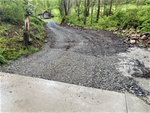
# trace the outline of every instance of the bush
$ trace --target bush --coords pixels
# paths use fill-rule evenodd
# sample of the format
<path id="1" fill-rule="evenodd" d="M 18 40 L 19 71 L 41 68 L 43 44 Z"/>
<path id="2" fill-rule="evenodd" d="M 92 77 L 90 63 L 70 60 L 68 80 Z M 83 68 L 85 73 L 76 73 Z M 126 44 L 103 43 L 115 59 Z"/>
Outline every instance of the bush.
<path id="1" fill-rule="evenodd" d="M 30 16 L 30 21 L 37 25 L 42 25 L 42 24 L 37 18 L 31 17 Z"/>
<path id="2" fill-rule="evenodd" d="M 12 5 L 7 4 L 4 6 L 4 10 L 3 14 L 2 21 L 11 23 L 12 24 L 20 25 L 24 24 L 24 15 L 25 13 L 22 7 L 14 3 L 10 4 Z"/>
<path id="3" fill-rule="evenodd" d="M 147 20 L 143 22 L 142 25 L 138 26 L 138 29 L 142 31 L 142 32 L 146 32 L 150 31 L 150 20 Z"/>
<path id="4" fill-rule="evenodd" d="M 0 53 L 0 64 L 8 64 L 8 62 Z"/>

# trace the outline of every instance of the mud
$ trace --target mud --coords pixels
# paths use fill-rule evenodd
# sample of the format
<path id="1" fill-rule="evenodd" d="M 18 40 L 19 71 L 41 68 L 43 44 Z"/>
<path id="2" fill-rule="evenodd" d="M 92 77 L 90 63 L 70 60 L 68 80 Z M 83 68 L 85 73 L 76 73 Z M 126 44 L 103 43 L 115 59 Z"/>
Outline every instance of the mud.
<path id="1" fill-rule="evenodd" d="M 100 55 L 106 55 L 108 56 L 122 52 L 125 52 L 128 48 L 129 46 L 125 44 L 121 41 L 123 39 L 120 37 L 115 35 L 110 31 L 106 31 L 102 30 L 102 31 L 91 30 L 87 30 L 79 28 L 75 28 L 68 26 L 64 26 L 62 27 L 56 24 L 52 21 L 49 21 L 47 25 L 50 28 L 46 30 L 49 35 L 50 46 L 51 48 L 60 49 L 67 50 L 65 51 L 71 50 L 71 51 L 83 54 L 90 55 L 98 57 Z"/>

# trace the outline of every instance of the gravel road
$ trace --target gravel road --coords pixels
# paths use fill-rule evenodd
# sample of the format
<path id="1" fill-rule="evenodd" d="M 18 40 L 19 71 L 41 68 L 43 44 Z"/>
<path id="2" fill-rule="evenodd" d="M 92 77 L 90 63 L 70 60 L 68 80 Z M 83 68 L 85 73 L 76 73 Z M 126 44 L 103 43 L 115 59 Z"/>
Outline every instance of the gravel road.
<path id="1" fill-rule="evenodd" d="M 80 85 L 90 87 L 119 92 L 123 92 L 127 91 L 136 95 L 140 97 L 148 102 L 149 101 L 146 97 L 150 95 L 150 93 L 140 87 L 135 79 L 131 77 L 122 75 L 117 69 L 119 60 L 118 53 L 123 53 L 128 49 L 128 45 L 124 44 L 121 40 L 121 38 L 115 35 L 111 31 L 106 31 L 86 30 L 74 28 L 67 26 L 60 26 L 56 24 L 52 21 L 49 21 L 45 27 L 48 37 L 49 35 L 48 42 L 43 46 L 42 50 L 27 57 L 24 56 L 15 61 L 10 61 L 10 65 L 8 67 L 0 66 L 0 71 L 24 75 L 26 76 L 37 77 L 45 79 L 64 82 L 72 84 Z"/>

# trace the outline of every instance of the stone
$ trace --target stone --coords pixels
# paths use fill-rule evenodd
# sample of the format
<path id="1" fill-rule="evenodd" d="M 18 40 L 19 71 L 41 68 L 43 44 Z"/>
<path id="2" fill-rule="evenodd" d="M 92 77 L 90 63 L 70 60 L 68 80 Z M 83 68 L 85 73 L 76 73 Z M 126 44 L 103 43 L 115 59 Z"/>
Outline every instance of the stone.
<path id="1" fill-rule="evenodd" d="M 135 35 L 138 37 L 140 37 L 140 34 Z"/>
<path id="2" fill-rule="evenodd" d="M 141 40 L 146 40 L 148 37 L 145 35 L 144 34 L 141 38 Z"/>
<path id="3" fill-rule="evenodd" d="M 124 33 L 127 31 L 125 30 L 121 31 Z"/>
<path id="4" fill-rule="evenodd" d="M 145 35 L 146 35 L 146 36 L 150 34 L 149 32 L 145 32 L 145 33 L 142 34 Z"/>
<path id="5" fill-rule="evenodd" d="M 115 34 L 117 34 L 117 32 L 112 32 Z"/>
<path id="6" fill-rule="evenodd" d="M 128 38 L 126 39 L 122 42 L 127 43 L 131 40 Z"/>
<path id="7" fill-rule="evenodd" d="M 134 40 L 130 40 L 131 45 L 132 44 L 135 44 L 137 42 Z"/>
<path id="8" fill-rule="evenodd" d="M 132 34 L 131 37 L 136 37 L 136 34 Z"/>
<path id="9" fill-rule="evenodd" d="M 141 31 L 138 30 L 135 32 L 139 33 Z"/>
<path id="10" fill-rule="evenodd" d="M 132 37 L 132 39 L 137 40 L 139 38 L 135 36 L 136 37 Z"/>
<path id="11" fill-rule="evenodd" d="M 3 30 L 8 31 L 8 29 L 6 28 Z"/>
<path id="12" fill-rule="evenodd" d="M 4 36 L 8 36 L 8 35 L 7 31 L 5 34 L 4 32 Z"/>
<path id="13" fill-rule="evenodd" d="M 139 48 L 140 47 L 146 48 L 146 45 L 142 43 L 143 44 L 139 44 Z"/>
<path id="14" fill-rule="evenodd" d="M 43 41 L 46 43 L 48 43 L 48 40 Z"/>

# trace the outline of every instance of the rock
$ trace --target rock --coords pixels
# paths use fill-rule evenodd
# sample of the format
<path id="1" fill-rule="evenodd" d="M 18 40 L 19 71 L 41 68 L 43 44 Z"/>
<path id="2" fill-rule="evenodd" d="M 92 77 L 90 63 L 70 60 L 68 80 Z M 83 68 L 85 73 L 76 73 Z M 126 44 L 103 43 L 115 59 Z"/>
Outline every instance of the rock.
<path id="1" fill-rule="evenodd" d="M 3 30 L 8 31 L 8 29 L 6 28 Z"/>
<path id="2" fill-rule="evenodd" d="M 150 77 L 150 68 L 142 68 L 143 75 L 147 77 Z"/>
<path id="3" fill-rule="evenodd" d="M 132 69 L 131 72 L 130 72 L 132 76 L 138 77 L 142 77 L 143 75 L 143 71 L 140 69 L 136 67 Z"/>
<path id="4" fill-rule="evenodd" d="M 150 40 L 146 43 L 149 44 L 150 44 Z"/>
<path id="5" fill-rule="evenodd" d="M 145 32 L 145 33 L 142 34 L 145 35 L 146 35 L 146 36 L 150 34 L 149 32 Z"/>
<path id="6" fill-rule="evenodd" d="M 136 37 L 136 34 L 132 34 L 131 37 Z"/>
<path id="7" fill-rule="evenodd" d="M 115 34 L 117 34 L 117 32 L 112 32 Z"/>
<path id="8" fill-rule="evenodd" d="M 134 31 L 130 31 L 129 34 L 130 35 L 136 33 Z"/>
<path id="9" fill-rule="evenodd" d="M 43 41 L 46 43 L 48 43 L 48 40 Z"/>
<path id="10" fill-rule="evenodd" d="M 8 36 L 8 35 L 7 31 L 5 34 L 4 32 L 4 36 Z"/>
<path id="11" fill-rule="evenodd" d="M 136 34 L 137 37 L 140 37 L 140 34 Z"/>
<path id="12" fill-rule="evenodd" d="M 139 33 L 141 31 L 138 30 L 135 32 Z"/>
<path id="13" fill-rule="evenodd" d="M 135 44 L 137 42 L 134 40 L 130 40 L 131 45 L 132 44 Z"/>
<path id="14" fill-rule="evenodd" d="M 128 38 L 123 41 L 125 43 L 129 43 L 130 39 Z"/>
<path id="15" fill-rule="evenodd" d="M 140 47 L 146 48 L 146 45 L 144 44 L 139 44 L 139 48 Z"/>
<path id="16" fill-rule="evenodd" d="M 124 33 L 127 31 L 125 30 L 121 31 Z"/>
<path id="17" fill-rule="evenodd" d="M 148 37 L 145 35 L 144 34 L 141 38 L 141 40 L 146 40 Z"/>
<path id="18" fill-rule="evenodd" d="M 137 40 L 139 38 L 137 37 L 132 37 L 132 39 Z"/>

